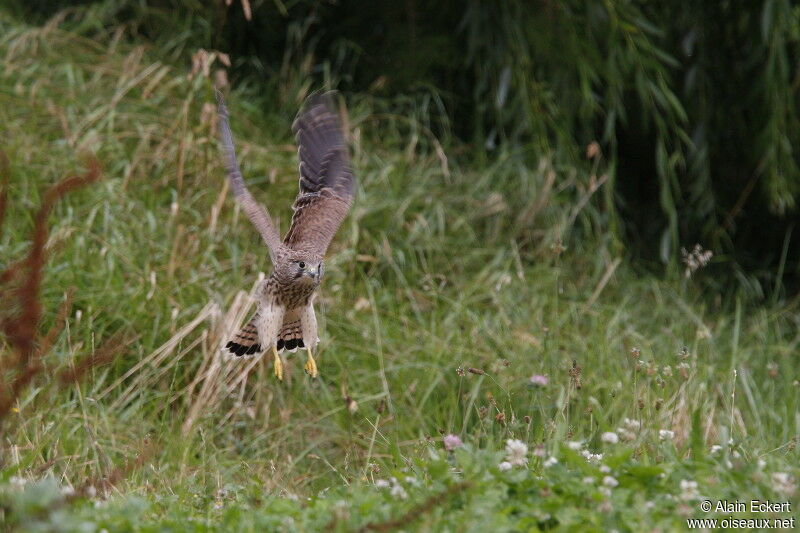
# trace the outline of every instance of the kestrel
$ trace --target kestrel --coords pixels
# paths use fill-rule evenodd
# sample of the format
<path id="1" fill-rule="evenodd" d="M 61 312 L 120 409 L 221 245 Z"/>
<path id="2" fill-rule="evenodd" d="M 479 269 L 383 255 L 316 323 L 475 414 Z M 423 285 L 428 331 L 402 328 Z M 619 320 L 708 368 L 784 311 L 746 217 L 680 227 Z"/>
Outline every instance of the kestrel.
<path id="1" fill-rule="evenodd" d="M 348 151 L 338 114 L 334 111 L 328 95 L 315 95 L 309 98 L 292 126 L 298 148 L 299 168 L 299 193 L 293 205 L 294 212 L 289 230 L 282 241 L 277 230 L 264 207 L 257 203 L 247 189 L 237 162 L 227 109 L 221 94 L 217 92 L 221 144 L 225 154 L 225 164 L 233 195 L 266 243 L 273 268 L 271 275 L 256 288 L 257 310 L 247 324 L 231 337 L 224 349 L 237 356 L 258 354 L 270 349 L 274 357 L 274 373 L 280 381 L 284 378 L 280 352 L 306 348 L 308 353 L 305 369 L 314 378 L 319 373 L 312 353 L 318 342 L 316 318 L 312 299 L 324 273 L 323 257 L 333 237 L 346 215 L 352 202 L 355 180 L 350 167 Z"/>

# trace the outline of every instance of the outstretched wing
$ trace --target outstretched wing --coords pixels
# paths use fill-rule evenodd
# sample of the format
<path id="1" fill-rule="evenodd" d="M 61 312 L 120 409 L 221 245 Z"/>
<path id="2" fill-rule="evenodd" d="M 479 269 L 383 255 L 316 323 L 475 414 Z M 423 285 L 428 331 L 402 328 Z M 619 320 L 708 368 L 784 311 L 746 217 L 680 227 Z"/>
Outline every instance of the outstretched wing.
<path id="1" fill-rule="evenodd" d="M 258 230 L 267 246 L 272 263 L 276 263 L 276 255 L 281 245 L 280 236 L 264 207 L 257 203 L 247 189 L 244 182 L 236 157 L 232 134 L 229 122 L 229 115 L 221 92 L 217 89 L 216 94 L 218 105 L 220 142 L 225 153 L 225 165 L 235 199 L 241 206 L 254 226 Z"/>
<path id="2" fill-rule="evenodd" d="M 284 244 L 293 249 L 306 251 L 322 257 L 347 213 L 352 202 L 355 180 L 350 167 L 348 151 L 339 118 L 332 105 L 330 94 L 315 94 L 308 99 L 304 109 L 295 121 L 293 127 L 298 148 L 300 179 L 300 192 L 293 205 L 294 213 L 291 226 L 284 239 Z"/>

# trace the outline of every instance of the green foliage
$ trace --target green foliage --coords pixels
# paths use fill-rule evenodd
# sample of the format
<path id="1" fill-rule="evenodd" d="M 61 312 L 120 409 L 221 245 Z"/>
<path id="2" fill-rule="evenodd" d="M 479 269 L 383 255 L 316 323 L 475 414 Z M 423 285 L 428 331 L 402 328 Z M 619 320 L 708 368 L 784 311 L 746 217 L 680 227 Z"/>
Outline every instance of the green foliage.
<path id="1" fill-rule="evenodd" d="M 226 486 L 212 494 L 193 492 L 179 493 L 165 499 L 124 496 L 98 502 L 80 501 L 66 509 L 61 504 L 65 499 L 52 479 L 21 485 L 0 485 L 0 506 L 6 510 L 6 526 L 27 531 L 178 529 L 182 531 L 240 531 L 247 530 L 316 531 L 454 530 L 465 531 L 577 530 L 594 531 L 651 529 L 686 530 L 686 518 L 764 518 L 763 514 L 750 512 L 704 512 L 699 509 L 699 501 L 746 501 L 768 497 L 781 502 L 786 498 L 762 467 L 728 468 L 724 454 L 700 461 L 675 462 L 669 469 L 648 464 L 650 457 L 634 459 L 630 449 L 606 454 L 603 464 L 588 462 L 575 451 L 563 448 L 554 454 L 562 460 L 545 468 L 537 457 L 528 466 L 500 469 L 504 454 L 466 447 L 447 453 L 429 447 L 426 459 L 417 461 L 413 466 L 392 470 L 388 479 L 378 479 L 327 489 L 303 501 L 295 496 L 288 497 L 261 491 L 258 486 Z M 675 460 L 675 449 L 669 442 L 652 451 Z M 772 517 L 791 518 L 791 513 L 777 513 Z"/>
<path id="2" fill-rule="evenodd" d="M 800 247 L 790 246 L 782 257 L 782 244 L 790 235 L 800 189 L 800 168 L 795 147 L 800 141 L 797 74 L 800 9 L 788 0 L 659 3 L 603 0 L 468 2 L 327 2 L 318 0 L 207 2 L 188 0 L 61 1 L 74 7 L 63 16 L 71 29 L 96 38 L 123 24 L 127 35 L 153 43 L 164 56 L 180 61 L 199 46 L 231 53 L 234 79 L 262 96 L 262 107 L 292 113 L 312 85 L 411 101 L 445 146 L 453 135 L 472 144 L 465 162 L 521 148 L 529 165 L 550 153 L 558 163 L 571 165 L 580 160 L 590 142 L 598 140 L 605 163 L 596 171 L 607 177 L 601 197 L 603 228 L 609 230 L 617 248 L 623 246 L 644 258 L 670 264 L 677 273 L 681 249 L 700 241 L 751 276 L 739 284 L 754 286 L 753 295 L 763 292 L 762 283 L 780 290 L 785 276 L 796 287 Z M 54 14 L 52 4 L 14 3 L 17 12 L 43 20 Z M 774 229 L 764 236 L 763 225 Z"/>

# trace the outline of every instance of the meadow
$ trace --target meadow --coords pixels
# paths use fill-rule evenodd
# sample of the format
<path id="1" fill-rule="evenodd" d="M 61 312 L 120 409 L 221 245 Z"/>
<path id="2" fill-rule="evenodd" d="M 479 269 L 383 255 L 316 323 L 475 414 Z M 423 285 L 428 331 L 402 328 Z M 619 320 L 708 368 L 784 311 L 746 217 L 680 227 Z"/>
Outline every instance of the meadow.
<path id="1" fill-rule="evenodd" d="M 276 382 L 269 359 L 227 360 L 218 349 L 252 309 L 249 292 L 269 265 L 266 249 L 229 194 L 218 150 L 213 89 L 227 58 L 214 51 L 196 53 L 193 66 L 122 38 L 124 30 L 93 41 L 61 28 L 58 18 L 43 26 L 26 26 L 0 12 L 0 121 L 7 164 L 0 179 L 7 199 L 0 228 L 0 270 L 9 269 L 34 246 L 35 215 L 49 188 L 66 176 L 91 174 L 96 160 L 98 180 L 66 193 L 49 215 L 41 293 L 40 341 L 50 344 L 37 373 L 0 417 L 0 524 L 8 531 L 390 531 L 685 530 L 690 518 L 792 518 L 798 506 L 800 407 L 798 301 L 775 292 L 761 297 L 703 281 L 726 275 L 728 264 L 717 255 L 699 269 L 680 266 L 657 275 L 636 266 L 605 228 L 601 203 L 608 163 L 596 148 L 569 165 L 552 154 L 504 148 L 484 162 L 462 157 L 469 147 L 435 137 L 430 119 L 436 98 L 399 102 L 358 94 L 341 95 L 358 183 L 355 205 L 330 249 L 317 312 L 321 319 L 320 379 L 304 376 L 301 353 L 289 359 L 285 383 Z M 265 107 L 254 84 L 225 88 L 244 175 L 250 189 L 286 230 L 297 185 L 296 156 L 289 124 L 311 87 L 299 72 L 288 72 L 278 83 L 282 100 Z M 701 501 L 787 501 L 790 507 L 766 512 L 701 510 Z M 5 399 L 21 373 L 13 338 L 0 336 Z M 0 319 L 19 316 L 13 280 L 0 290 Z"/>

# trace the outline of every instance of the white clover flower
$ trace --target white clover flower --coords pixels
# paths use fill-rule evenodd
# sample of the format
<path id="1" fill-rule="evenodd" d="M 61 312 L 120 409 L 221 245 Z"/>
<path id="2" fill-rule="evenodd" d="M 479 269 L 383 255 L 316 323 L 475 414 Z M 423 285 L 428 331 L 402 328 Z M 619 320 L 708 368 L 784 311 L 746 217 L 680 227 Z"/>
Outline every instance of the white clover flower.
<path id="1" fill-rule="evenodd" d="M 664 429 L 660 429 L 659 432 L 659 440 L 664 441 L 669 440 L 671 441 L 674 437 L 675 434 L 674 431 Z"/>
<path id="2" fill-rule="evenodd" d="M 390 486 L 390 482 L 386 480 L 382 479 L 377 479 L 374 484 L 376 488 L 387 488 Z"/>
<path id="3" fill-rule="evenodd" d="M 585 484 L 592 484 L 595 482 L 595 478 L 591 476 L 587 476 L 583 478 L 582 481 Z"/>
<path id="4" fill-rule="evenodd" d="M 407 499 L 408 495 L 404 488 L 397 481 L 393 479 L 393 485 L 390 491 L 390 496 L 401 499 Z"/>
<path id="5" fill-rule="evenodd" d="M 625 428 L 618 428 L 617 431 L 623 441 L 629 442 L 634 441 L 636 437 L 635 433 Z"/>
<path id="6" fill-rule="evenodd" d="M 617 434 L 613 432 L 606 432 L 601 435 L 601 440 L 606 443 L 613 444 L 615 444 L 619 442 L 619 438 Z"/>
<path id="7" fill-rule="evenodd" d="M 558 461 L 555 457 L 551 456 L 546 460 L 544 461 L 543 466 L 546 468 L 553 466 L 558 463 Z"/>
<path id="8" fill-rule="evenodd" d="M 67 485 L 60 488 L 60 490 L 61 494 L 66 497 L 70 497 L 74 495 L 76 491 L 75 491 L 74 487 L 70 485 Z"/>
<path id="9" fill-rule="evenodd" d="M 597 462 L 601 461 L 603 457 L 602 453 L 595 454 L 587 450 L 582 450 L 581 455 L 589 462 Z"/>
<path id="10" fill-rule="evenodd" d="M 602 473 L 606 473 L 607 474 L 611 472 L 611 468 L 608 466 L 604 464 L 599 467 L 599 469 Z"/>
<path id="11" fill-rule="evenodd" d="M 624 418 L 623 421 L 623 425 L 628 428 L 632 430 L 636 430 L 640 429 L 641 425 L 640 421 L 634 419 Z"/>
<path id="12" fill-rule="evenodd" d="M 604 477 L 602 482 L 604 486 L 611 488 L 618 486 L 619 482 L 613 477 L 608 475 Z"/>
<path id="13" fill-rule="evenodd" d="M 506 460 L 515 466 L 525 466 L 528 461 L 527 457 L 528 447 L 525 443 L 520 440 L 514 439 L 508 439 L 506 442 L 506 447 L 505 449 L 507 456 Z"/>
<path id="14" fill-rule="evenodd" d="M 407 476 L 403 480 L 408 484 L 412 486 L 419 486 L 419 482 L 415 477 Z"/>
<path id="15" fill-rule="evenodd" d="M 718 453 L 722 450 L 722 446 L 716 444 L 711 446 L 710 451 L 711 454 L 714 455 Z"/>
<path id="16" fill-rule="evenodd" d="M 568 443 L 567 441 L 567 446 L 570 450 L 574 450 L 576 451 L 581 449 L 582 445 L 582 443 L 578 441 L 569 441 Z"/>
<path id="17" fill-rule="evenodd" d="M 502 461 L 498 466 L 499 470 L 502 471 L 507 471 L 512 469 L 512 465 L 511 463 L 507 461 Z"/>
<path id="18" fill-rule="evenodd" d="M 788 473 L 778 472 L 772 473 L 771 480 L 775 491 L 787 494 L 794 493 L 797 488 L 793 481 L 792 477 Z"/>
<path id="19" fill-rule="evenodd" d="M 765 468 L 767 463 L 766 462 L 763 458 L 759 458 L 757 461 L 757 465 L 759 469 L 763 469 Z"/>
<path id="20" fill-rule="evenodd" d="M 682 492 L 681 497 L 682 500 L 686 501 L 699 499 L 700 497 L 698 491 L 698 485 L 696 481 L 686 480 L 681 480 L 679 484 L 680 488 Z"/>

